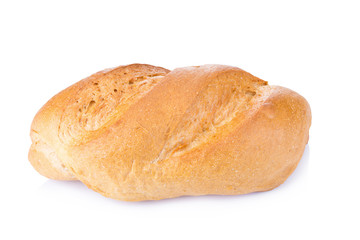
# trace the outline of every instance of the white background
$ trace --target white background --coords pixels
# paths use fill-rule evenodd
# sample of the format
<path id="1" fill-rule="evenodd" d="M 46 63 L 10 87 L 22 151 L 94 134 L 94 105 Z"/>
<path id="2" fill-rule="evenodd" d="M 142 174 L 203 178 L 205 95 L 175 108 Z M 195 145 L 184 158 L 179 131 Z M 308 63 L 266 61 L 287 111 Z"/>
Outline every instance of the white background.
<path id="1" fill-rule="evenodd" d="M 359 195 L 360 149 L 359 87 L 360 77 L 360 1 L 196 1 L 34 1 L 0 1 L 0 12 L 1 122 L 0 126 L 1 156 L 0 181 L 2 194 L 0 208 L 0 239 L 231 239 L 360 239 L 360 199 Z M 281 85 L 297 91 L 309 101 L 313 115 L 309 144 L 297 169 L 283 185 L 273 191 L 237 196 L 214 196 L 188 197 L 150 202 L 129 203 L 108 199 L 88 189 L 79 182 L 60 182 L 46 179 L 38 174 L 27 161 L 27 153 L 30 143 L 29 133 L 31 121 L 39 108 L 56 93 L 83 78 L 102 69 L 132 63 L 146 63 L 172 69 L 179 67 L 213 63 L 237 66 L 275 85 Z"/>

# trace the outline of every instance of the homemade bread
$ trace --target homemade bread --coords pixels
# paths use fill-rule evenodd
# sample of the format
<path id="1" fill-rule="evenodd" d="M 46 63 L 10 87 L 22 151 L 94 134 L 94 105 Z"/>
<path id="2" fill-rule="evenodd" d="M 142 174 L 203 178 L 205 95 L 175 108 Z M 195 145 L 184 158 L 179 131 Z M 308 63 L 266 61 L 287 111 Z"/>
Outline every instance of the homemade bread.
<path id="1" fill-rule="evenodd" d="M 129 201 L 153 200 L 176 197 L 184 195 L 201 195 L 210 194 L 231 195 L 270 190 L 282 184 L 294 170 L 301 158 L 308 140 L 311 121 L 311 114 L 309 105 L 303 97 L 293 91 L 283 87 L 269 85 L 264 81 L 236 67 L 217 65 L 209 65 L 181 68 L 170 71 L 164 68 L 141 64 L 134 64 L 101 71 L 73 85 L 56 95 L 43 106 L 34 118 L 31 129 L 32 144 L 29 153 L 29 161 L 39 173 L 49 178 L 61 180 L 80 180 L 90 188 L 107 197 Z"/>

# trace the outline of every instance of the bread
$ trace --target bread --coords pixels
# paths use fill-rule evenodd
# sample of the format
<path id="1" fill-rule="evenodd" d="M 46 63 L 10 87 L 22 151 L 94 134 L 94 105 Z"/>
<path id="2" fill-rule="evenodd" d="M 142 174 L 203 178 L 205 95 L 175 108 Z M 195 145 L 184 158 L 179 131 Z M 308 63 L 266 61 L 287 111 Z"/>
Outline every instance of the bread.
<path id="1" fill-rule="evenodd" d="M 164 68 L 141 64 L 134 64 L 101 71 L 67 88 L 48 101 L 35 116 L 31 128 L 32 144 L 29 153 L 29 159 L 34 168 L 41 174 L 51 179 L 66 180 L 80 180 L 90 188 L 107 197 L 128 201 L 156 200 L 187 195 L 204 195 L 209 194 L 232 195 L 271 190 L 285 181 L 294 170 L 301 158 L 308 140 L 311 117 L 310 106 L 302 96 L 284 87 L 270 86 L 264 81 L 238 68 L 220 65 L 209 65 L 181 68 L 170 71 Z"/>

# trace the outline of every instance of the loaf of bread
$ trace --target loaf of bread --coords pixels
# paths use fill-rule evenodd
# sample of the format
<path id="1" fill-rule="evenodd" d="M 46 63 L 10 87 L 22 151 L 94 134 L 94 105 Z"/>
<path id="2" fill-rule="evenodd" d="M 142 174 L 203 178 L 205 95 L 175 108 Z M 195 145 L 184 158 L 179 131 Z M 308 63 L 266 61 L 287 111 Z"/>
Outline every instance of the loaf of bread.
<path id="1" fill-rule="evenodd" d="M 208 194 L 231 195 L 270 190 L 284 182 L 294 170 L 301 158 L 308 140 L 311 117 L 310 107 L 305 99 L 293 91 L 283 87 L 269 85 L 264 81 L 238 68 L 220 65 L 209 65 L 180 68 L 170 71 L 164 68 L 141 64 L 132 64 L 102 71 L 94 74 L 69 87 L 53 97 L 39 111 L 32 122 L 31 133 L 32 144 L 29 153 L 29 159 L 34 168 L 41 174 L 51 179 L 64 180 L 80 180 L 90 188 L 107 197 L 129 201 L 155 200 L 186 195 L 204 195 Z"/>

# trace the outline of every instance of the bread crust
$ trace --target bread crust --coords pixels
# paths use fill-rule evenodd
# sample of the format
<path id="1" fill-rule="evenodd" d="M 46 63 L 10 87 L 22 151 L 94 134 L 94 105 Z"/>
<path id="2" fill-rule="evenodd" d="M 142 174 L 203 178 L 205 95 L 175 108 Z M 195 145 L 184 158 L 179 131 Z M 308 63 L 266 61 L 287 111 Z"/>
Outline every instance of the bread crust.
<path id="1" fill-rule="evenodd" d="M 311 120 L 311 113 L 309 105 L 305 99 L 291 90 L 276 86 L 270 86 L 264 81 L 236 67 L 217 65 L 208 65 L 175 69 L 170 71 L 163 68 L 140 64 L 133 64 L 97 73 L 71 86 L 52 98 L 39 112 L 34 118 L 31 134 L 33 143 L 29 153 L 29 160 L 38 171 L 45 176 L 55 179 L 68 180 L 78 179 L 94 190 L 110 198 L 131 201 L 153 200 L 176 197 L 184 195 L 200 195 L 211 194 L 230 195 L 269 190 L 283 183 L 296 167 L 303 153 L 308 137 Z"/>

